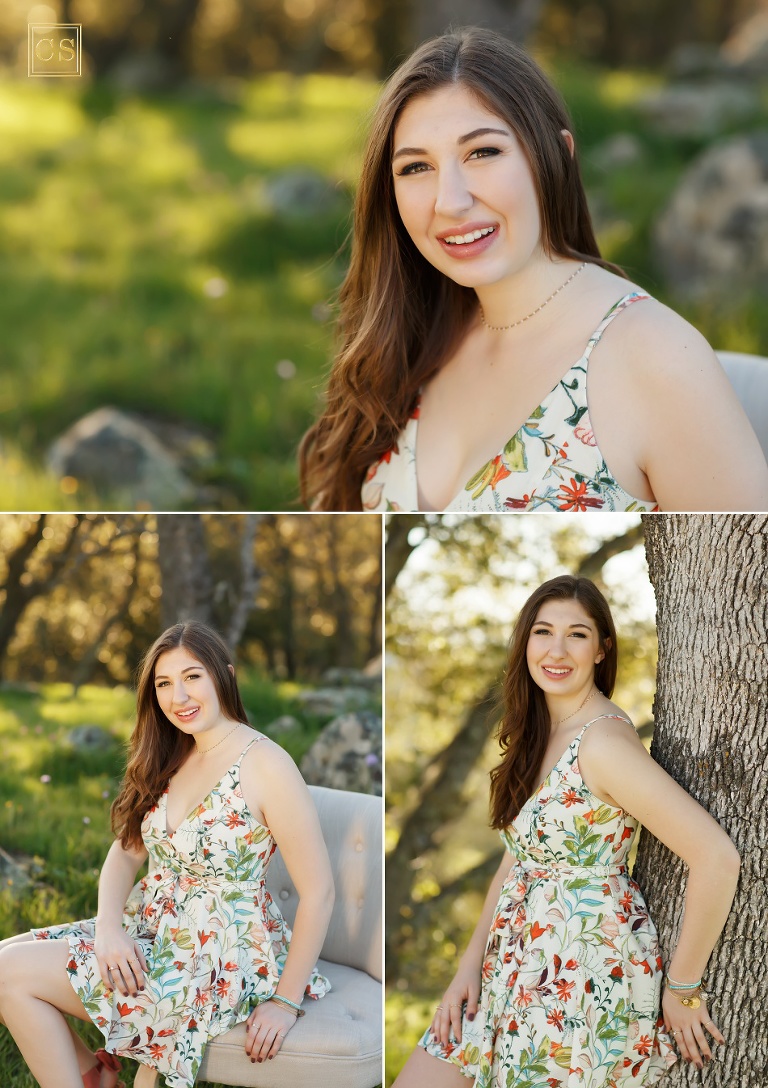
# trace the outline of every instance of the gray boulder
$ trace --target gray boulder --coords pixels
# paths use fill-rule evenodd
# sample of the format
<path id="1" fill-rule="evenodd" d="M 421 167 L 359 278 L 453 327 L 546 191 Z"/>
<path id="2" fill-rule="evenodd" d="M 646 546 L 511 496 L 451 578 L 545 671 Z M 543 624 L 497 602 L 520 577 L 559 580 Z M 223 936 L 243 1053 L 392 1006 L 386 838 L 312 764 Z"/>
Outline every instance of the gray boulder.
<path id="1" fill-rule="evenodd" d="M 644 160 L 645 155 L 644 148 L 638 137 L 631 133 L 623 132 L 612 135 L 595 147 L 589 154 L 589 161 L 599 170 L 607 174 L 619 169 L 635 166 Z"/>
<path id="2" fill-rule="evenodd" d="M 319 716 L 329 716 L 347 713 L 367 707 L 371 701 L 371 694 L 367 689 L 353 686 L 333 688 L 328 687 L 308 691 L 300 692 L 296 697 L 303 710 L 307 713 Z"/>
<path id="3" fill-rule="evenodd" d="M 102 407 L 91 412 L 76 422 L 52 444 L 48 456 L 48 467 L 59 477 L 69 476 L 85 482 L 97 489 L 108 489 L 132 508 L 177 509 L 194 499 L 194 488 L 182 470 L 178 459 L 141 420 L 113 407 Z"/>
<path id="4" fill-rule="evenodd" d="M 639 100 L 636 107 L 657 132 L 676 137 L 707 138 L 716 136 L 735 124 L 743 124 L 756 116 L 760 107 L 760 100 L 757 91 L 751 87 L 729 81 L 722 80 L 701 84 L 691 82 L 672 85 Z"/>
<path id="5" fill-rule="evenodd" d="M 25 890 L 32 882 L 29 872 L 34 863 L 32 859 L 27 859 L 26 863 L 15 859 L 0 847 L 0 890 L 9 892 L 12 897 Z"/>
<path id="6" fill-rule="evenodd" d="M 708 149 L 692 163 L 654 227 L 653 239 L 657 261 L 670 285 L 682 296 L 697 297 L 759 289 L 768 285 L 768 130 L 720 141 Z"/>
<path id="7" fill-rule="evenodd" d="M 68 743 L 79 752 L 99 752 L 111 748 L 115 742 L 111 734 L 100 727 L 95 725 L 84 725 L 72 729 L 67 736 Z"/>
<path id="8" fill-rule="evenodd" d="M 347 198 L 337 185 L 318 172 L 307 169 L 296 169 L 281 172 L 266 180 L 264 184 L 263 194 L 267 208 L 272 214 L 290 218 L 309 218 L 335 215 L 346 203 Z"/>
<path id="9" fill-rule="evenodd" d="M 302 775 L 308 783 L 333 788 L 378 795 L 382 794 L 382 718 L 375 713 L 363 711 L 338 717 L 328 724 L 306 754 L 301 764 Z"/>
<path id="10" fill-rule="evenodd" d="M 294 729 L 301 729 L 301 724 L 298 719 L 290 715 L 282 715 L 273 721 L 264 729 L 264 733 L 270 736 L 288 732 Z"/>
<path id="11" fill-rule="evenodd" d="M 332 687 L 353 687 L 368 688 L 374 690 L 381 686 L 381 669 L 379 660 L 379 667 L 369 670 L 368 666 L 363 670 L 340 667 L 334 667 L 325 671 L 322 677 L 323 684 Z"/>

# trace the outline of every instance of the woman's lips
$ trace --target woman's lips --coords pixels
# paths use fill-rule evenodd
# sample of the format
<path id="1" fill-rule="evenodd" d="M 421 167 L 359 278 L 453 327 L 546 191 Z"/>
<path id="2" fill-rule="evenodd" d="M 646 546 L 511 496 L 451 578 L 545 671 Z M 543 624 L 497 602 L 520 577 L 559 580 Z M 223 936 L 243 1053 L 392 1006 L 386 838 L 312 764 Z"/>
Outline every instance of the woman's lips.
<path id="1" fill-rule="evenodd" d="M 464 237 L 467 233 L 477 233 L 471 230 L 464 232 L 458 231 L 454 234 L 443 235 L 437 239 L 443 251 L 455 259 L 460 260 L 470 259 L 483 253 L 495 242 L 499 229 L 495 227 L 489 233 L 471 242 L 448 242 L 447 237 L 458 238 Z M 489 229 L 486 227 L 476 229 L 483 230 Z"/>
<path id="2" fill-rule="evenodd" d="M 570 668 L 564 667 L 554 667 L 542 666 L 542 671 L 550 678 L 554 680 L 559 680 L 567 678 L 574 671 Z"/>
<path id="3" fill-rule="evenodd" d="M 186 723 L 194 719 L 200 708 L 196 707 L 183 711 L 177 711 L 176 715 L 179 720 Z"/>

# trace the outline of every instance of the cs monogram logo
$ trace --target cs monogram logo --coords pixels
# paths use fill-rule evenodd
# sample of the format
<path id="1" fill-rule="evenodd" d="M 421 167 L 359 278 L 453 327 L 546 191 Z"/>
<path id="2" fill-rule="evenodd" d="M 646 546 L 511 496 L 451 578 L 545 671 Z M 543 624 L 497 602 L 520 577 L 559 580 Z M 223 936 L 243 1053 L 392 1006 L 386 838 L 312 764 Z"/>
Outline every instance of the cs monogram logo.
<path id="1" fill-rule="evenodd" d="M 28 24 L 28 76 L 81 76 L 81 60 L 82 28 L 81 24 L 49 24 L 37 25 Z"/>

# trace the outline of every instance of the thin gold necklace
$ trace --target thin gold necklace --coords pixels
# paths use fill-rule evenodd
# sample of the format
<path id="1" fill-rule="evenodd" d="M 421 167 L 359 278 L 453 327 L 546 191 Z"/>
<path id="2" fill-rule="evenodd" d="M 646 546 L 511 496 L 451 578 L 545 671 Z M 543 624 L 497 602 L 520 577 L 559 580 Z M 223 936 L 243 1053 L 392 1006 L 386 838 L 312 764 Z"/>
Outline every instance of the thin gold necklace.
<path id="1" fill-rule="evenodd" d="M 483 325 L 490 331 L 505 331 L 513 328 L 525 322 L 534 316 L 539 312 L 547 305 L 586 267 L 588 262 L 584 262 L 571 274 L 567 280 L 563 283 L 542 303 L 535 309 L 525 316 L 510 324 L 503 326 L 492 326 L 486 321 L 482 305 L 480 305 L 480 314 Z"/>
<path id="2" fill-rule="evenodd" d="M 569 715 L 551 724 L 551 728 L 557 727 L 577 714 L 583 707 L 588 702 L 592 699 L 599 689 L 595 686 L 577 708 Z"/>
<path id="3" fill-rule="evenodd" d="M 202 750 L 197 745 L 198 754 L 206 754 L 211 751 L 225 741 L 239 727 L 240 723 L 237 723 L 221 740 L 212 746 L 206 749 Z"/>

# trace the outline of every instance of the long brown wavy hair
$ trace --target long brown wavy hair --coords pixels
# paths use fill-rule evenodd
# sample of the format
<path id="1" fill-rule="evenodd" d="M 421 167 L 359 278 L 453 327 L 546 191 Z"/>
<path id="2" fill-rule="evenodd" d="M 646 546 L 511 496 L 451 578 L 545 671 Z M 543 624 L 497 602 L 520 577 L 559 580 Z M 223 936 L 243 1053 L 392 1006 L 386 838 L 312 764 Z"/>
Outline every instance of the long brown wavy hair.
<path id="1" fill-rule="evenodd" d="M 403 226 L 396 204 L 391 167 L 394 129 L 407 103 L 447 85 L 462 84 L 489 109 L 511 126 L 527 155 L 538 199 L 542 228 L 542 244 L 547 254 L 599 264 L 623 276 L 622 270 L 601 258 L 594 233 L 576 155 L 571 155 L 561 131 L 573 129 L 563 100 L 534 61 L 523 50 L 493 31 L 467 27 L 423 43 L 395 72 L 386 85 L 374 112 L 355 203 L 349 271 L 339 293 L 338 351 L 328 380 L 325 411 L 302 439 L 298 455 L 302 502 L 316 510 L 361 510 L 360 490 L 367 469 L 393 447 L 415 405 L 418 391 L 439 369 L 464 335 L 477 309 L 476 293 L 439 272 L 418 251 Z"/>
<path id="2" fill-rule="evenodd" d="M 174 624 L 163 632 L 144 655 L 137 672 L 137 721 L 130 740 L 127 766 L 121 789 L 111 808 L 112 830 L 124 847 L 139 849 L 142 844 L 140 826 L 145 813 L 157 802 L 171 777 L 183 763 L 194 746 L 194 738 L 178 729 L 169 721 L 158 704 L 154 682 L 155 667 L 160 654 L 182 646 L 205 667 L 213 680 L 222 713 L 231 721 L 247 723 L 247 717 L 234 675 L 230 669 L 231 655 L 222 638 L 210 627 L 197 620 Z"/>
<path id="3" fill-rule="evenodd" d="M 523 606 L 511 639 L 503 687 L 504 712 L 498 734 L 502 755 L 501 763 L 491 771 L 490 810 L 491 826 L 498 829 L 508 826 L 540 783 L 536 781 L 550 735 L 550 717 L 543 692 L 533 680 L 528 667 L 526 654 L 529 637 L 541 607 L 549 600 L 577 600 L 596 625 L 604 657 L 595 667 L 594 679 L 596 687 L 609 699 L 612 695 L 617 669 L 616 634 L 609 606 L 599 589 L 588 578 L 564 575 L 547 581 L 537 588 Z"/>

